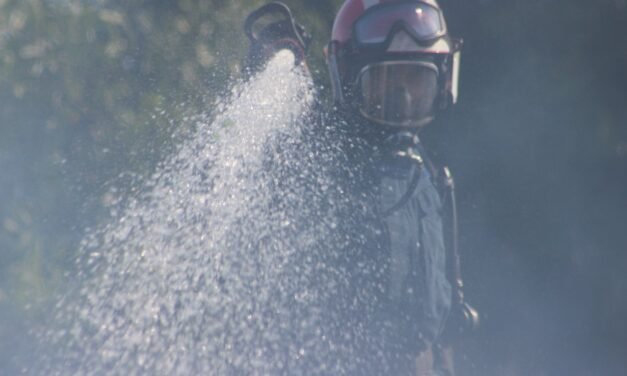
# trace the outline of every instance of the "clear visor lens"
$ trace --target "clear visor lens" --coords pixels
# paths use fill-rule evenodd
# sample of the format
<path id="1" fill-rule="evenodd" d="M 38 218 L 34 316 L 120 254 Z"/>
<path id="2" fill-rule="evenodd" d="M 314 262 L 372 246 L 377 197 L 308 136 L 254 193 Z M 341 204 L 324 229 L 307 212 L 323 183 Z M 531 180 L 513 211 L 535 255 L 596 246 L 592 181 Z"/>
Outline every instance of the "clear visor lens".
<path id="1" fill-rule="evenodd" d="M 387 38 L 394 25 L 401 22 L 415 34 L 415 36 L 422 40 L 430 40 L 442 35 L 445 31 L 445 27 L 439 10 L 426 4 L 414 3 L 403 3 L 383 7 L 371 13 L 367 13 L 358 20 L 355 25 L 355 37 L 358 43 L 366 45 L 383 43 Z"/>
<path id="2" fill-rule="evenodd" d="M 433 118 L 434 106 L 438 91 L 438 69 L 434 64 L 423 62 L 387 62 L 370 65 L 364 68 L 358 78 L 357 84 L 360 95 L 359 105 L 361 113 L 367 118 L 381 124 L 393 126 L 412 127 L 418 127 L 427 123 Z"/>

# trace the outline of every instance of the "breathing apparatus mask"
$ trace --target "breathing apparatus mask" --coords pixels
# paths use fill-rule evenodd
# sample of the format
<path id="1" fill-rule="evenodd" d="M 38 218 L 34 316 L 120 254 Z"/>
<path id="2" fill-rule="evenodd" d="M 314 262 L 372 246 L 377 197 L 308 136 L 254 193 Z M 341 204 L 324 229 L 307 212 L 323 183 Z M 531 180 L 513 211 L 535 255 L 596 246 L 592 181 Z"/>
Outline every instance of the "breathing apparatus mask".
<path id="1" fill-rule="evenodd" d="M 399 2 L 384 2 L 367 9 L 353 22 L 349 41 L 333 40 L 328 48 L 328 61 L 336 104 L 342 107 L 348 106 L 359 111 L 363 117 L 377 124 L 394 127 L 411 128 L 422 127 L 433 119 L 436 112 L 456 102 L 461 41 L 449 39 L 443 15 L 437 4 L 426 1 L 403 1 Z M 333 29 L 342 27 L 340 18 Z"/>
<path id="2" fill-rule="evenodd" d="M 438 89 L 438 69 L 434 64 L 420 61 L 403 60 L 401 61 L 389 61 L 370 64 L 363 68 L 357 77 L 356 84 L 356 104 L 362 116 L 372 121 L 386 125 L 408 127 L 419 127 L 433 120 L 433 111 Z"/>

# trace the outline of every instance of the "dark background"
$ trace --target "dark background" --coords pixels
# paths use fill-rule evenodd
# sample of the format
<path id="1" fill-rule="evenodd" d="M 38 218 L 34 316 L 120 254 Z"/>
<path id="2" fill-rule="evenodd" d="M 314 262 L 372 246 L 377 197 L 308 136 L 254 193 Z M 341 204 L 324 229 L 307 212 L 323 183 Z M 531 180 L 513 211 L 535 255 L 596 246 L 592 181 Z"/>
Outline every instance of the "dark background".
<path id="1" fill-rule="evenodd" d="M 452 31 L 464 37 L 462 101 L 445 123 L 448 158 L 457 175 L 462 207 L 462 241 L 469 296 L 485 315 L 484 328 L 467 347 L 476 374 L 567 375 L 627 375 L 627 280 L 625 276 L 627 241 L 627 13 L 625 1 L 557 1 L 446 1 Z"/>
<path id="2" fill-rule="evenodd" d="M 461 215 L 461 236 L 468 297 L 484 316 L 482 329 L 460 345 L 460 375 L 627 375 L 627 277 L 623 276 L 627 263 L 627 3 L 623 0 L 545 0 L 441 0 L 452 33 L 465 39 L 459 105 L 425 132 L 425 138 L 451 166 L 457 178 Z M 45 322 L 56 292 L 66 289 L 66 275 L 71 275 L 82 233 L 105 220 L 112 190 L 150 173 L 157 161 L 169 153 L 185 116 L 207 110 L 224 89 L 229 76 L 237 76 L 238 64 L 247 46 L 240 31 L 243 17 L 263 1 L 180 0 L 176 1 L 52 0 L 0 0 L 0 374 L 11 374 L 35 356 L 29 329 Z M 310 53 L 314 74 L 321 84 L 327 83 L 321 48 L 328 39 L 333 17 L 341 1 L 285 1 L 316 38 Z"/>

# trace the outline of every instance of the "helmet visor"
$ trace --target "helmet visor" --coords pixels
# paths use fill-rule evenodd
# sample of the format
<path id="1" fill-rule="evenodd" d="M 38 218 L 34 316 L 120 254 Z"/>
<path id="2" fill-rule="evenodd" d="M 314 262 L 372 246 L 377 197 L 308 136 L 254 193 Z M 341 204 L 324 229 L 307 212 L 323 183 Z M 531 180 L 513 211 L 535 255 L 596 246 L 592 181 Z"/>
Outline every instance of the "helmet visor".
<path id="1" fill-rule="evenodd" d="M 360 73 L 357 80 L 357 89 L 359 96 L 358 105 L 363 116 L 373 121 L 384 125 L 406 127 L 420 127 L 433 120 L 434 106 L 438 91 L 438 69 L 433 63 L 412 61 L 392 61 L 368 65 Z"/>
<path id="2" fill-rule="evenodd" d="M 420 41 L 431 41 L 446 34 L 446 28 L 443 17 L 440 10 L 430 5 L 419 2 L 402 2 L 404 3 L 388 4 L 372 8 L 368 11 L 356 21 L 354 29 L 354 37 L 357 44 L 363 47 L 380 45 L 387 41 L 392 31 L 397 25 L 401 25 L 415 38 Z"/>

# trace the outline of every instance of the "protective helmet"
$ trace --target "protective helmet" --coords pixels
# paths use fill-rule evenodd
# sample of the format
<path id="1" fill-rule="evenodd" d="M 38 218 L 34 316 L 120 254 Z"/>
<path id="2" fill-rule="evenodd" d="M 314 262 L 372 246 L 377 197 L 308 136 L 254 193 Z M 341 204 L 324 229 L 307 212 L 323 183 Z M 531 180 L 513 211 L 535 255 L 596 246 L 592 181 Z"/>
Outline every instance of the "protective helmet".
<path id="1" fill-rule="evenodd" d="M 357 108 L 362 116 L 378 124 L 397 127 L 419 127 L 431 122 L 437 109 L 443 109 L 456 102 L 461 40 L 450 39 L 441 9 L 435 0 L 346 0 L 335 18 L 331 41 L 327 48 L 327 59 L 335 103 L 341 108 Z"/>

